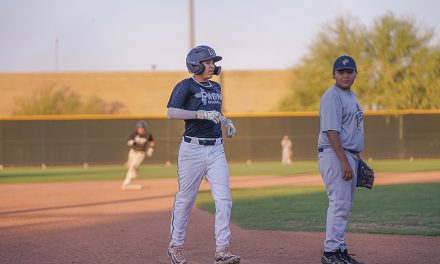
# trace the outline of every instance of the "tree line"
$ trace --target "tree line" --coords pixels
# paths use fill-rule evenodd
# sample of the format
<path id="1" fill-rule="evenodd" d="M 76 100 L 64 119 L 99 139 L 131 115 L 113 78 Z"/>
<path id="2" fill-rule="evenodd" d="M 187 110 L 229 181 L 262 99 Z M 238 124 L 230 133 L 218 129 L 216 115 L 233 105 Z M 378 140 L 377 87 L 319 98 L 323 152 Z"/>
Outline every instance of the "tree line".
<path id="1" fill-rule="evenodd" d="M 390 12 L 374 21 L 373 25 L 369 28 L 361 23 L 355 17 L 339 17 L 330 23 L 321 30 L 298 66 L 293 69 L 294 79 L 291 86 L 291 94 L 282 100 L 279 108 L 285 111 L 308 110 L 318 110 L 320 98 L 327 88 L 335 82 L 332 78 L 332 68 L 335 58 L 344 54 L 350 55 L 356 60 L 358 68 L 358 75 L 353 90 L 357 95 L 365 109 L 384 109 L 388 110 L 405 109 L 440 109 L 440 51 L 439 44 L 435 39 L 434 30 L 421 26 L 412 18 L 398 17 Z"/>
<path id="2" fill-rule="evenodd" d="M 33 91 L 31 94 L 15 99 L 15 107 L 12 115 L 52 115 L 75 114 L 116 114 L 125 113 L 125 106 L 121 103 L 117 101 L 107 102 L 95 95 L 85 99 L 78 93 L 74 91 L 69 87 L 65 86 L 58 86 L 55 84 L 50 84 Z"/>
<path id="3" fill-rule="evenodd" d="M 318 110 L 320 97 L 331 84 L 335 83 L 332 79 L 332 68 L 335 58 L 343 54 L 349 55 L 355 58 L 358 68 L 358 75 L 353 89 L 365 109 L 384 109 L 388 110 L 409 109 L 440 109 L 440 46 L 436 38 L 434 30 L 420 25 L 412 18 L 395 16 L 392 12 L 376 19 L 371 27 L 366 26 L 353 17 L 339 17 L 325 26 L 317 35 L 299 65 L 292 69 L 293 75 L 290 94 L 280 102 L 279 111 L 290 111 Z M 107 102 L 96 96 L 85 99 L 68 87 L 62 87 L 51 84 L 34 91 L 31 95 L 16 99 L 13 115 L 45 115 L 68 114 L 114 114 L 126 112 L 123 104 L 117 101 Z"/>

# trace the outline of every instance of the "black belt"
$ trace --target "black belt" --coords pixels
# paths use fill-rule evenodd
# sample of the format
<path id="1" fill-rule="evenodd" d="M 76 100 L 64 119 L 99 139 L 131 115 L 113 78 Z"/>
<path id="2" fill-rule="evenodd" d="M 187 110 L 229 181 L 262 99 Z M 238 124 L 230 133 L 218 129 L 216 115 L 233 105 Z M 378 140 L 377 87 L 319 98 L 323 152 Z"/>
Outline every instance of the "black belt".
<path id="1" fill-rule="evenodd" d="M 216 144 L 216 139 L 195 139 L 197 140 L 199 145 L 208 146 L 212 146 Z M 192 139 L 190 137 L 184 136 L 184 141 L 188 143 L 191 143 Z M 221 141 L 223 140 L 222 138 Z"/>
<path id="2" fill-rule="evenodd" d="M 345 151 L 349 151 L 351 153 L 355 155 L 358 155 L 359 152 L 352 150 L 348 149 L 344 149 Z M 324 148 L 320 148 L 319 147 L 318 152 L 323 152 L 324 150 Z"/>
<path id="3" fill-rule="evenodd" d="M 143 153 L 147 152 L 144 150 L 140 150 L 132 148 L 134 150 L 132 151 L 139 152 L 145 152 Z"/>

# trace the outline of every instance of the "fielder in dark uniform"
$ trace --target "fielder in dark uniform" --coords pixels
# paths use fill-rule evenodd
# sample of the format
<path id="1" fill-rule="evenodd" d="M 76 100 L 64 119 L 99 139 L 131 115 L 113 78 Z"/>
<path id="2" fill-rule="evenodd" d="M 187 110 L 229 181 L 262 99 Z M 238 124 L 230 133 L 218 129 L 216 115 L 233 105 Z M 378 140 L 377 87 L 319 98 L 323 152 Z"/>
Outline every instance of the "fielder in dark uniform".
<path id="1" fill-rule="evenodd" d="M 155 142 L 152 134 L 148 133 L 146 129 L 147 127 L 147 121 L 141 120 L 136 123 L 136 131 L 130 134 L 128 139 L 127 144 L 130 148 L 127 164 L 128 170 L 124 181 L 121 188 L 123 189 L 127 189 L 131 182 L 131 180 L 136 178 L 140 166 L 145 158 L 145 156 L 150 157 L 153 155 L 154 148 L 155 146 Z"/>

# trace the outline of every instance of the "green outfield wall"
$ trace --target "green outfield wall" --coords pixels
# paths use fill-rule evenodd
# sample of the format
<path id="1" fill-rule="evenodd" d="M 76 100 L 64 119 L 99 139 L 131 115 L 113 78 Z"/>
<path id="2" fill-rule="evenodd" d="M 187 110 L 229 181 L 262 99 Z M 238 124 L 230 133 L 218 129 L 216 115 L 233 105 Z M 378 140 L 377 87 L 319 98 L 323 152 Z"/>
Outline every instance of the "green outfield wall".
<path id="1" fill-rule="evenodd" d="M 134 129 L 136 121 L 140 119 L 148 120 L 149 129 L 156 139 L 157 145 L 153 158 L 144 161 L 150 163 L 175 162 L 184 125 L 182 120 L 169 120 L 162 116 L 130 116 L 126 115 L 112 116 L 48 116 L 0 118 L 0 166 L 67 165 L 100 164 L 122 164 L 126 161 L 128 150 L 125 140 Z M 225 147 L 228 160 L 232 162 L 255 161 L 272 161 L 281 160 L 281 138 L 287 134 L 293 141 L 294 160 L 312 160 L 317 158 L 317 138 L 319 130 L 319 115 L 313 111 L 304 113 L 282 113 L 243 115 L 239 114 L 228 116 L 233 119 L 238 131 L 234 139 L 225 139 Z M 362 157 L 375 159 L 440 158 L 440 111 L 401 111 L 399 112 L 367 112 L 364 119 L 365 135 L 365 150 Z"/>

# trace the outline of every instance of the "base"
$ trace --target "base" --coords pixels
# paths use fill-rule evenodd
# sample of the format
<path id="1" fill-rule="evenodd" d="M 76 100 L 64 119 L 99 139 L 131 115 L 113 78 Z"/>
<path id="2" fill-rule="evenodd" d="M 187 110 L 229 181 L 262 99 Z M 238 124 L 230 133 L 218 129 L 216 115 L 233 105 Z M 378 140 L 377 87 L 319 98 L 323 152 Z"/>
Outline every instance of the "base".
<path id="1" fill-rule="evenodd" d="M 129 185 L 125 185 L 121 186 L 121 189 L 124 190 L 139 190 L 143 188 L 143 186 L 139 184 L 127 184 Z"/>

